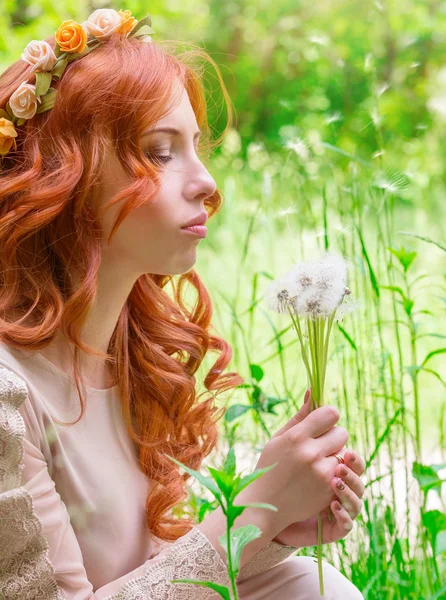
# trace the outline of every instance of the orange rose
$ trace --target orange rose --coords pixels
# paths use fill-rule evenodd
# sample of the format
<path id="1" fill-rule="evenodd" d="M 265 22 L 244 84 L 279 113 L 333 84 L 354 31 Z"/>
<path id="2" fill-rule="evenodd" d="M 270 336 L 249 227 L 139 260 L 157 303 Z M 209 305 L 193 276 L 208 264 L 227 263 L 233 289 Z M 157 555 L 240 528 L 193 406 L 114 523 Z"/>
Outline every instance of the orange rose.
<path id="1" fill-rule="evenodd" d="M 14 138 L 17 137 L 17 131 L 16 131 L 13 123 L 9 120 L 5 118 L 0 118 L 0 155 L 6 155 L 9 151 L 13 144 L 16 149 L 16 142 Z"/>
<path id="2" fill-rule="evenodd" d="M 62 23 L 55 34 L 55 39 L 60 47 L 62 52 L 73 53 L 80 53 L 85 49 L 87 42 L 87 34 L 81 25 L 72 20 L 67 20 Z"/>
<path id="3" fill-rule="evenodd" d="M 124 35 L 128 34 L 131 30 L 137 24 L 137 19 L 132 16 L 130 10 L 119 10 L 118 13 L 121 18 L 121 24 L 117 31 L 117 33 Z"/>

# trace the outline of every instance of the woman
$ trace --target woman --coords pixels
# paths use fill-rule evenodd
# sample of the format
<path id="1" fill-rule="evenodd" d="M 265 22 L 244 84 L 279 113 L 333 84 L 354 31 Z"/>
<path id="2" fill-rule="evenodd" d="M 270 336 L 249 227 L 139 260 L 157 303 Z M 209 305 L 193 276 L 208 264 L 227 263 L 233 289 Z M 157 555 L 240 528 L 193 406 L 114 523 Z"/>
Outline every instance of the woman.
<path id="1" fill-rule="evenodd" d="M 97 9 L 83 24 L 65 20 L 52 38 L 28 43 L 21 58 L 0 77 L 0 206 L 1 283 L 0 288 L 0 441 L 2 446 L 0 490 L 1 542 L 0 596 L 6 598 L 126 599 L 215 598 L 216 593 L 204 587 L 169 582 L 184 577 L 229 584 L 224 556 L 216 538 L 218 527 L 206 535 L 207 518 L 197 527 L 192 518 L 179 518 L 170 510 L 188 497 L 184 478 L 166 454 L 196 470 L 218 442 L 217 420 L 223 415 L 214 406 L 214 393 L 232 389 L 244 380 L 236 373 L 223 373 L 231 358 L 231 346 L 210 332 L 212 309 L 208 293 L 193 269 L 199 240 L 207 231 L 202 227 L 186 227 L 192 220 L 202 223 L 220 209 L 221 196 L 203 161 L 216 143 L 210 140 L 201 70 L 193 61 L 203 57 L 215 67 L 229 109 L 229 99 L 215 63 L 198 47 L 180 54 L 171 42 L 153 43 L 150 17 L 137 21 L 128 10 Z M 317 569 L 310 557 L 291 557 L 298 547 L 314 544 L 314 528 L 307 519 L 293 523 L 291 513 L 283 531 L 273 527 L 251 549 L 238 577 L 241 598 L 258 600 L 280 590 L 281 598 L 319 598 Z M 342 501 L 325 543 L 345 536 L 361 507 L 363 459 L 357 455 L 355 466 L 345 453 L 348 485 L 341 491 L 336 489 L 334 456 L 324 456 L 327 474 L 322 495 Z M 332 566 L 324 563 L 326 598 L 360 598 L 360 592 Z M 197 403 L 195 373 L 209 349 L 221 352 L 204 381 L 209 397 Z M 189 309 L 185 299 L 188 281 L 199 295 L 196 304 Z"/>

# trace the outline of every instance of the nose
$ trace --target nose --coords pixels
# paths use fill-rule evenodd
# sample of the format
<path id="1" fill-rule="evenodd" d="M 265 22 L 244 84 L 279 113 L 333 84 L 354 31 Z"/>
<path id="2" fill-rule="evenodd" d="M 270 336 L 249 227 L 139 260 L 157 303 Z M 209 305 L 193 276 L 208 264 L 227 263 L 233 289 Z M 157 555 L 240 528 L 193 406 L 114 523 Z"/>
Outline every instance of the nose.
<path id="1" fill-rule="evenodd" d="M 194 170 L 192 176 L 187 183 L 186 197 L 196 199 L 203 200 L 213 195 L 217 189 L 217 184 L 203 163 L 197 158 L 198 163 L 198 168 Z"/>

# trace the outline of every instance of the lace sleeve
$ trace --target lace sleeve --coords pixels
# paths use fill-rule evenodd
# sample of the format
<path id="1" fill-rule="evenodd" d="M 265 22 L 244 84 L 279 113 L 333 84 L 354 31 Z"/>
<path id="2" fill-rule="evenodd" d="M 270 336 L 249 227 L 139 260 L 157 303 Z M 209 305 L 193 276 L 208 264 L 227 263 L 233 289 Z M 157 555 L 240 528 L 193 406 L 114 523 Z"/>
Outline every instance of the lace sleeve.
<path id="1" fill-rule="evenodd" d="M 248 562 L 243 565 L 238 574 L 237 578 L 237 582 L 240 582 L 256 574 L 264 571 L 281 562 L 293 554 L 297 552 L 298 548 L 292 546 L 284 545 L 274 541 L 271 541 L 254 555 Z"/>

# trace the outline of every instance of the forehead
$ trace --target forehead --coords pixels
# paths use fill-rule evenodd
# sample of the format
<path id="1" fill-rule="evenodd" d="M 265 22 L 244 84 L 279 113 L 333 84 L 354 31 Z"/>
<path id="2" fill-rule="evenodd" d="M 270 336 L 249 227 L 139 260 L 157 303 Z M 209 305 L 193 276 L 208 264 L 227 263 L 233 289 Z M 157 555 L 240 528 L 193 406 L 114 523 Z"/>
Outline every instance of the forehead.
<path id="1" fill-rule="evenodd" d="M 178 88 L 175 88 L 172 94 L 174 100 L 177 106 L 166 115 L 154 124 L 154 127 L 173 127 L 185 132 L 190 131 L 196 131 L 198 127 L 195 115 L 187 93 L 186 89 L 182 86 L 180 102 L 178 104 Z"/>

